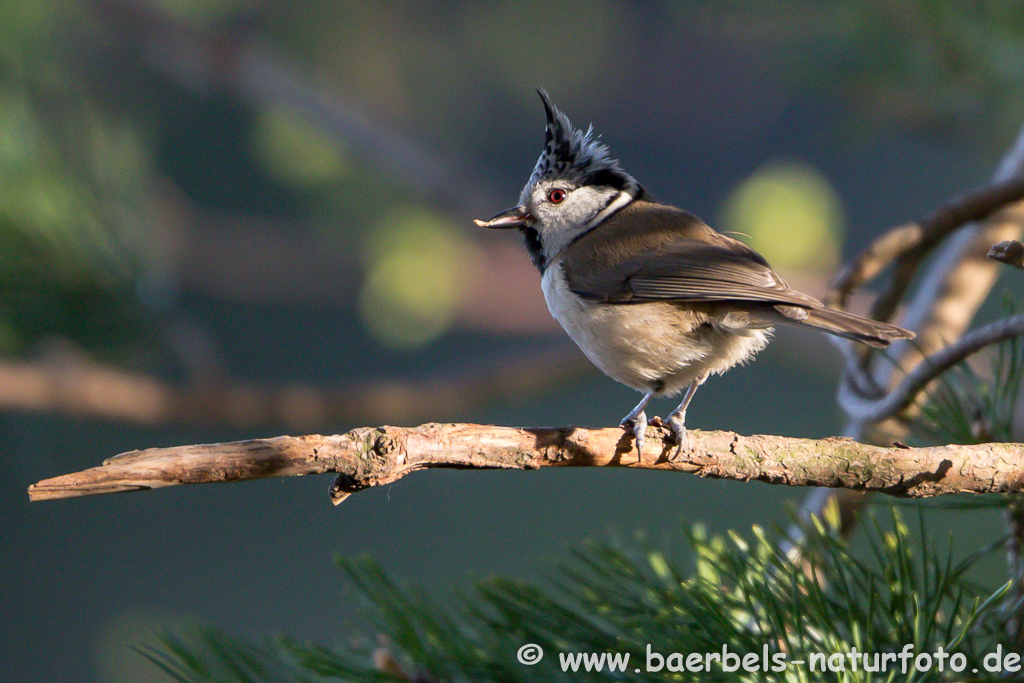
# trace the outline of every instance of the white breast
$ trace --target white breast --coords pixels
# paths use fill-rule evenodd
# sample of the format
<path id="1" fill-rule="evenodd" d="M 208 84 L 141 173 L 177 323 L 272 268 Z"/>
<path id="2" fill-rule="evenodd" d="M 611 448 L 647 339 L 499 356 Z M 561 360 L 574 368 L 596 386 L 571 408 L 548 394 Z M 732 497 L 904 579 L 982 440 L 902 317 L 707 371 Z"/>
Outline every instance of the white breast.
<path id="1" fill-rule="evenodd" d="M 678 307 L 672 303 L 603 304 L 584 301 L 570 291 L 565 280 L 561 260 L 555 260 L 546 269 L 542 279 L 542 287 L 550 313 L 591 361 L 608 376 L 639 391 L 657 390 L 659 394 L 672 395 L 683 389 L 694 379 L 707 373 L 721 373 L 739 363 L 745 362 L 766 345 L 771 335 L 771 329 L 738 327 L 721 324 L 697 325 L 680 315 Z"/>

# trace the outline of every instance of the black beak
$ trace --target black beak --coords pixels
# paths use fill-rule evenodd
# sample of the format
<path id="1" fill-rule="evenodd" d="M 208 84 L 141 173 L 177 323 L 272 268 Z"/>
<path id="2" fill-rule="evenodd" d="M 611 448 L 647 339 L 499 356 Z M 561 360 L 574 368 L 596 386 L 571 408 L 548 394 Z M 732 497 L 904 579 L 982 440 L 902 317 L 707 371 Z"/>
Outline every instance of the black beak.
<path id="1" fill-rule="evenodd" d="M 474 218 L 474 223 L 479 226 L 494 229 L 502 229 L 519 228 L 524 226 L 533 219 L 526 208 L 522 206 L 517 206 L 497 214 L 487 221 L 482 221 Z"/>

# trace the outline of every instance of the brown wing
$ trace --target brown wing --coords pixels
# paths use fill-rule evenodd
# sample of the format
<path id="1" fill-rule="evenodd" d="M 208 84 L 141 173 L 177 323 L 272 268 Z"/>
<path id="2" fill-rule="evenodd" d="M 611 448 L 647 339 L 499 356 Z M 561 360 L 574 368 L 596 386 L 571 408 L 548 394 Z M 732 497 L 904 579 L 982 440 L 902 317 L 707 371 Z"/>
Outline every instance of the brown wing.
<path id="1" fill-rule="evenodd" d="M 693 215 L 672 207 L 646 202 L 634 202 L 571 245 L 562 258 L 569 287 L 580 297 L 611 303 L 636 303 L 667 300 L 699 302 L 746 301 L 814 307 L 822 306 L 816 299 L 790 289 L 757 252 L 738 241 L 716 232 Z"/>

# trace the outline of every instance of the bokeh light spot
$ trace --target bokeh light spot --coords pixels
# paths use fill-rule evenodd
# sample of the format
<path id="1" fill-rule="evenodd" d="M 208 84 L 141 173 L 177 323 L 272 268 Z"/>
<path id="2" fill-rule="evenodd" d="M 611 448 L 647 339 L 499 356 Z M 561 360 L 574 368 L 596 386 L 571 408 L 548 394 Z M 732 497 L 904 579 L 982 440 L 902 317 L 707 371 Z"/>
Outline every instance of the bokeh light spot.
<path id="1" fill-rule="evenodd" d="M 264 169 L 285 182 L 300 188 L 319 185 L 341 178 L 350 171 L 351 162 L 341 144 L 333 137 L 283 106 L 274 106 L 263 110 L 257 120 L 253 142 L 255 155 Z"/>
<path id="2" fill-rule="evenodd" d="M 368 239 L 364 249 L 367 275 L 360 297 L 360 308 L 363 319 L 371 333 L 383 343 L 394 348 L 412 349 L 434 341 L 452 325 L 480 258 L 473 243 L 457 229 L 440 217 L 422 209 L 404 208 L 389 212 Z"/>
<path id="3" fill-rule="evenodd" d="M 804 163 L 791 161 L 767 163 L 737 186 L 726 200 L 723 210 L 722 229 L 737 233 L 764 256 L 774 267 L 815 271 L 833 270 L 839 259 L 845 220 L 840 200 L 828 179 L 816 169 Z"/>

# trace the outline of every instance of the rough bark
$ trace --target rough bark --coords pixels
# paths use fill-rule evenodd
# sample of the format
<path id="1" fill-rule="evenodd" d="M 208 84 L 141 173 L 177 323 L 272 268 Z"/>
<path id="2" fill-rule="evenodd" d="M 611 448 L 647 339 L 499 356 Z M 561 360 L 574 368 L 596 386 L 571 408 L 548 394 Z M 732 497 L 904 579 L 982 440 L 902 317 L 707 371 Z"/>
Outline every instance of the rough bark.
<path id="1" fill-rule="evenodd" d="M 485 469 L 536 469 L 542 467 L 607 466 L 687 472 L 701 476 L 796 486 L 840 487 L 904 497 L 925 497 L 961 492 L 988 493 L 1024 490 L 1024 445 L 1003 443 L 922 448 L 872 446 L 837 437 L 817 440 L 772 436 L 743 436 L 730 432 L 689 431 L 691 449 L 670 460 L 675 449 L 667 430 L 658 426 L 649 427 L 647 447 L 642 459 L 638 459 L 633 438 L 620 428 L 592 430 L 575 427 L 551 428 L 514 428 L 482 425 L 429 423 L 415 428 L 368 427 L 333 436 L 287 436 L 216 444 L 158 448 L 129 452 L 106 460 L 102 466 L 42 481 L 28 488 L 32 501 L 161 488 L 175 485 L 220 482 L 334 472 L 339 474 L 330 490 L 336 504 L 355 491 L 392 482 L 413 471 L 434 467 Z"/>

